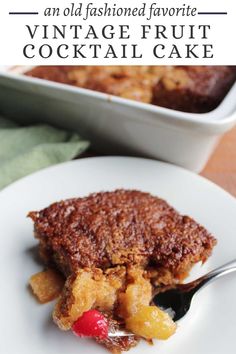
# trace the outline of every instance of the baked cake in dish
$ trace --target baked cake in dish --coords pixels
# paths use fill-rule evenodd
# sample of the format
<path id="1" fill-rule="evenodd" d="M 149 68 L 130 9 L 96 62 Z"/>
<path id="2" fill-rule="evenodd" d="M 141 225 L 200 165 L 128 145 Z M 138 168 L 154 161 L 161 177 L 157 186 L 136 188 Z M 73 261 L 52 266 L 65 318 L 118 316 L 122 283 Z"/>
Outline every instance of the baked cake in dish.
<path id="1" fill-rule="evenodd" d="M 218 106 L 236 80 L 236 67 L 230 66 L 41 66 L 31 69 L 25 75 L 80 87 L 126 98 L 186 112 L 201 113 L 209 112 Z"/>
<path id="2" fill-rule="evenodd" d="M 66 279 L 64 287 L 54 309 L 53 318 L 56 324 L 63 330 L 71 329 L 78 334 L 78 330 L 82 325 L 85 334 L 84 323 L 92 325 L 95 316 L 103 316 L 110 332 L 123 328 L 133 332 L 136 336 L 122 337 L 109 337 L 105 335 L 96 335 L 95 326 L 91 330 L 96 340 L 104 345 L 115 354 L 128 349 L 137 344 L 141 337 L 150 340 L 154 338 L 166 339 L 175 332 L 176 325 L 167 314 L 156 307 L 150 305 L 153 291 L 164 286 L 172 286 L 182 281 L 188 274 L 193 265 L 198 262 L 205 262 L 210 255 L 216 242 L 215 238 L 202 226 L 189 217 L 181 215 L 165 201 L 149 194 L 134 190 L 115 190 L 117 191 L 96 193 L 83 198 L 75 198 L 55 203 L 38 212 L 30 212 L 29 216 L 34 222 L 35 237 L 39 240 L 39 247 L 40 255 L 45 265 L 59 270 Z"/>

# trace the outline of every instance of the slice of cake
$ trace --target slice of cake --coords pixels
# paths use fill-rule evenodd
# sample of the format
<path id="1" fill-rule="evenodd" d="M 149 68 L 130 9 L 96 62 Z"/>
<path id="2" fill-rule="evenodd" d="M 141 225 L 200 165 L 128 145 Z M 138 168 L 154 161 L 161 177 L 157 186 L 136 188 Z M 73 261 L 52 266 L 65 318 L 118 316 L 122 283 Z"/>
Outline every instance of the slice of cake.
<path id="1" fill-rule="evenodd" d="M 34 222 L 35 235 L 39 242 L 40 255 L 45 264 L 56 268 L 64 274 L 67 278 L 64 288 L 54 310 L 53 319 L 62 330 L 74 329 L 76 322 L 91 310 L 98 310 L 105 316 L 110 331 L 120 326 L 127 329 L 137 335 L 132 337 L 112 338 L 97 337 L 97 340 L 114 352 L 128 349 L 136 344 L 139 338 L 143 337 L 147 339 L 157 338 L 166 340 L 175 330 L 175 325 L 168 315 L 151 305 L 153 287 L 170 286 L 182 281 L 188 274 L 192 266 L 199 261 L 204 262 L 209 256 L 216 241 L 210 233 L 190 217 L 181 215 L 163 200 L 149 194 L 134 190 L 118 190 L 111 192 L 103 192 L 90 195 L 84 198 L 71 199 L 55 203 L 41 211 L 28 214 Z"/>

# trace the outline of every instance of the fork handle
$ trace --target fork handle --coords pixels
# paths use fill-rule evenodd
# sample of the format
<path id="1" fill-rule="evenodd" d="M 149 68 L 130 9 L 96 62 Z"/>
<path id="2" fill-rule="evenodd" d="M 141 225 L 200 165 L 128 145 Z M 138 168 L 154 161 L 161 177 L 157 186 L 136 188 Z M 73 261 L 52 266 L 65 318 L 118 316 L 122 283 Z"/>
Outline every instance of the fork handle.
<path id="1" fill-rule="evenodd" d="M 232 261 L 227 263 L 224 265 L 219 267 L 203 276 L 192 282 L 190 283 L 192 284 L 194 289 L 194 293 L 200 289 L 211 283 L 217 279 L 228 274 L 236 271 L 236 259 Z"/>

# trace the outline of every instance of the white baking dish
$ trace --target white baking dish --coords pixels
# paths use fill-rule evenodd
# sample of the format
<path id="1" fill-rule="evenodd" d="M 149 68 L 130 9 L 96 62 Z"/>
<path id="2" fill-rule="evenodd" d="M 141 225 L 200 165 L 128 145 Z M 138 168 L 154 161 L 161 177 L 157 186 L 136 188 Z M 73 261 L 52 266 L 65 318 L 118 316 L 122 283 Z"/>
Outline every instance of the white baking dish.
<path id="1" fill-rule="evenodd" d="M 93 146 L 103 152 L 129 153 L 152 157 L 176 164 L 197 172 L 201 171 L 215 147 L 221 135 L 234 126 L 236 122 L 236 83 L 232 88 L 218 108 L 207 114 L 196 114 L 186 113 L 129 100 L 93 91 L 24 76 L 15 72 L 10 72 L 3 68 L 0 72 L 0 113 L 14 118 L 23 122 L 47 122 L 62 127 L 72 129 L 91 140 Z"/>

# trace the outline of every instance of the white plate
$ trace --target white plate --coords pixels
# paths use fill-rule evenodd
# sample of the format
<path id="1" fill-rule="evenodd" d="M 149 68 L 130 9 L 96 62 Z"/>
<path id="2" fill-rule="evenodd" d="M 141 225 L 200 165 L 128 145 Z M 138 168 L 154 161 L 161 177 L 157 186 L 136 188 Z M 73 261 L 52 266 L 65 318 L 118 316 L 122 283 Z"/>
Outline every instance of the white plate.
<path id="1" fill-rule="evenodd" d="M 91 354 L 96 353 L 107 353 L 104 349 L 92 341 L 78 339 L 69 332 L 60 332 L 51 320 L 51 311 L 54 304 L 39 305 L 28 291 L 27 284 L 29 277 L 43 268 L 33 259 L 31 250 L 37 243 L 33 238 L 32 222 L 25 217 L 28 211 L 42 208 L 53 202 L 64 198 L 87 195 L 88 193 L 119 188 L 134 188 L 147 191 L 166 199 L 181 212 L 192 216 L 214 233 L 218 240 L 218 244 L 211 259 L 202 267 L 197 267 L 192 273 L 192 277 L 197 276 L 236 257 L 236 204 L 235 199 L 216 186 L 200 177 L 182 169 L 160 162 L 142 159 L 117 157 L 102 157 L 76 160 L 72 162 L 55 166 L 27 177 L 15 183 L 0 193 L 0 241 L 1 287 L 0 298 L 1 328 L 0 353 L 5 354 L 75 354 L 87 352 Z M 143 342 L 130 352 L 132 353 L 185 354 L 225 353 L 230 354 L 235 353 L 236 307 L 236 275 L 231 275 L 215 283 L 203 290 L 196 298 L 190 313 L 180 324 L 177 332 L 169 341 L 156 343 L 154 347 Z"/>

